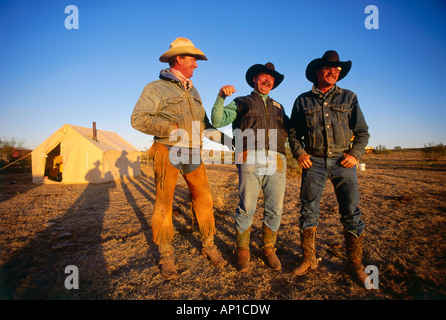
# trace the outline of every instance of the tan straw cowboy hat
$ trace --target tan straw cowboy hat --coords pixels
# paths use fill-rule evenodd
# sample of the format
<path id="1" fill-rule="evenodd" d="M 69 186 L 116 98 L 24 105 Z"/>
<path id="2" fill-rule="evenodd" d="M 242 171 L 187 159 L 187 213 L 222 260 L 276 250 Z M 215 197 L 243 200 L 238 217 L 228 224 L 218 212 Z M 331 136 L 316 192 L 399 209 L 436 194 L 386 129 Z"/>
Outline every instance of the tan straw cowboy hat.
<path id="1" fill-rule="evenodd" d="M 195 47 L 193 43 L 188 39 L 180 37 L 173 41 L 170 45 L 170 49 L 163 54 L 159 59 L 162 62 L 168 62 L 171 57 L 179 55 L 189 55 L 193 56 L 198 60 L 208 60 L 202 51 Z"/>

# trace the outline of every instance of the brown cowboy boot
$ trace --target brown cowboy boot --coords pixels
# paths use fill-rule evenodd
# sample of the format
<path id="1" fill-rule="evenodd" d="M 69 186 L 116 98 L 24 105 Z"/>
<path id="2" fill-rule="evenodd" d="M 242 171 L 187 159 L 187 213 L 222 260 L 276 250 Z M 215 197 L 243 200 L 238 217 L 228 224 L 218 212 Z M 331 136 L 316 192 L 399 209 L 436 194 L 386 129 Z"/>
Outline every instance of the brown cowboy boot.
<path id="1" fill-rule="evenodd" d="M 203 256 L 208 257 L 211 263 L 211 264 L 217 267 L 224 267 L 227 263 L 220 254 L 217 249 L 216 244 L 215 246 L 213 237 L 209 237 L 202 240 L 202 246 L 203 244 L 202 252 Z"/>
<path id="2" fill-rule="evenodd" d="M 362 252 L 363 244 L 364 232 L 358 237 L 357 235 L 344 229 L 344 233 L 346 245 L 347 260 L 346 269 L 350 274 L 355 282 L 363 286 L 368 275 L 364 271 L 364 267 L 362 264 Z"/>
<path id="3" fill-rule="evenodd" d="M 263 236 L 262 238 L 264 243 L 264 247 L 262 249 L 264 255 L 268 264 L 272 270 L 276 271 L 280 271 L 282 267 L 281 268 L 281 263 L 277 256 L 276 257 L 275 250 L 274 245 L 275 245 L 277 237 L 277 232 L 273 232 L 270 228 L 263 224 Z"/>
<path id="4" fill-rule="evenodd" d="M 237 256 L 237 267 L 240 272 L 246 272 L 249 270 L 250 254 L 250 248 L 249 250 L 250 242 L 250 236 L 251 228 L 249 228 L 242 233 L 236 231 Z"/>
<path id="5" fill-rule="evenodd" d="M 170 245 L 160 245 L 159 247 L 160 259 L 161 273 L 166 280 L 173 280 L 177 278 L 177 272 L 174 263 L 174 257 L 173 255 L 174 251 L 172 246 Z"/>
<path id="6" fill-rule="evenodd" d="M 294 274 L 299 276 L 303 275 L 307 273 L 309 269 L 313 269 L 317 268 L 318 263 L 315 255 L 316 227 L 311 227 L 313 228 L 308 228 L 304 230 L 301 234 L 301 245 L 303 253 L 303 260 L 301 264 L 296 268 L 293 271 Z"/>

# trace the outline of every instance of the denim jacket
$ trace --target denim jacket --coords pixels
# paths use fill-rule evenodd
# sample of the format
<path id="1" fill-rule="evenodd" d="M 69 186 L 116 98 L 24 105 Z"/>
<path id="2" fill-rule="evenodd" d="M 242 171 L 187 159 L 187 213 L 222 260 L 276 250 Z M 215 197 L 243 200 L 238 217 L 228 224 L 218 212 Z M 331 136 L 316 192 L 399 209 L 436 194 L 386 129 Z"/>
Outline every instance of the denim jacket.
<path id="1" fill-rule="evenodd" d="M 291 126 L 290 135 L 295 139 L 290 139 L 290 145 L 293 155 L 296 159 L 305 154 L 322 157 L 329 157 L 336 156 L 342 152 L 350 154 L 354 156 L 358 159 L 363 155 L 370 136 L 368 132 L 368 127 L 359 105 L 357 97 L 354 92 L 336 86 L 324 96 L 314 89 L 298 96 L 293 106 L 291 117 Z"/>
<path id="2" fill-rule="evenodd" d="M 160 72 L 160 79 L 152 82 L 145 86 L 142 93 L 135 106 L 131 118 L 131 123 L 134 128 L 149 135 L 153 135 L 156 142 L 168 145 L 175 145 L 179 147 L 194 148 L 200 148 L 202 145 L 202 135 L 205 130 L 205 136 L 218 143 L 223 143 L 223 134 L 214 128 L 211 124 L 207 116 L 199 94 L 194 86 L 186 90 L 181 83 L 172 73 L 169 69 L 165 69 Z M 171 136 L 171 133 L 176 133 Z"/>

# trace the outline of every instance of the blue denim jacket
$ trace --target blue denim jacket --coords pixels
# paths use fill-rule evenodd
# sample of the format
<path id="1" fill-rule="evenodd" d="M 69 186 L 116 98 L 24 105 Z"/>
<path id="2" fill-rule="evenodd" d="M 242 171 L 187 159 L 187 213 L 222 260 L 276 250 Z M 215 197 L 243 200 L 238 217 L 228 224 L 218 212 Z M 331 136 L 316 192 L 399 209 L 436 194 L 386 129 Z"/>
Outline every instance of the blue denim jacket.
<path id="1" fill-rule="evenodd" d="M 354 92 L 336 86 L 324 96 L 316 91 L 315 87 L 310 91 L 304 93 L 297 97 L 293 106 L 291 117 L 291 125 L 290 136 L 295 139 L 290 139 L 290 145 L 293 155 L 296 159 L 305 154 L 322 157 L 331 157 L 343 152 L 353 155 L 358 159 L 363 155 L 370 136 L 368 132 L 368 127 L 359 105 L 357 97 Z"/>

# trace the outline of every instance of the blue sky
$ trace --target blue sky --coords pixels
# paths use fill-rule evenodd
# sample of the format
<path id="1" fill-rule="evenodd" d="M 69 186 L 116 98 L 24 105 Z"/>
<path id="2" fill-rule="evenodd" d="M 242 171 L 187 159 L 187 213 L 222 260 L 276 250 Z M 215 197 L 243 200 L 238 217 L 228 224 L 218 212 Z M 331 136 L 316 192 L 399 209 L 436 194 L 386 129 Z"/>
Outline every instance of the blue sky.
<path id="1" fill-rule="evenodd" d="M 159 1 L 116 1 L 61 1 L 0 0 L 0 138 L 14 137 L 32 150 L 65 123 L 88 127 L 95 121 L 99 130 L 115 131 L 140 150 L 150 145 L 152 138 L 133 129 L 130 124 L 130 116 L 144 85 L 158 78 L 159 71 L 168 66 L 158 60 L 174 39 L 181 36 L 191 39 L 208 57 L 209 61 L 199 61 L 193 79 L 209 115 L 220 87 L 231 83 L 237 90 L 235 96 L 249 94 L 252 90 L 244 80 L 246 70 L 253 64 L 271 61 L 285 77 L 283 83 L 269 94 L 283 105 L 289 116 L 296 96 L 312 88 L 305 76 L 305 68 L 310 61 L 321 56 L 327 50 L 337 50 L 342 60 L 352 60 L 351 72 L 338 85 L 355 92 L 370 128 L 369 146 L 404 147 L 422 147 L 429 142 L 446 144 L 446 108 L 443 96 L 446 79 L 446 64 L 444 60 L 446 49 L 446 2 L 442 0 L 422 1 L 280 1 L 209 1 Z M 79 29 L 65 29 L 65 8 L 73 4 L 79 9 Z M 367 29 L 363 23 L 370 14 L 363 12 L 369 4 L 378 7 L 379 29 Z"/>

